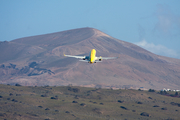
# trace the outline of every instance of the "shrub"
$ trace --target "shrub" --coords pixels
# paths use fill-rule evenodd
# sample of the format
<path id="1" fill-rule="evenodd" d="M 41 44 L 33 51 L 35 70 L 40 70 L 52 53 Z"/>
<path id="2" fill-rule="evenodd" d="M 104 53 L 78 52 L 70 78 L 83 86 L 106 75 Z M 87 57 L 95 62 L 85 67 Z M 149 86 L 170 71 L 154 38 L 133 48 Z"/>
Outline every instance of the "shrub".
<path id="1" fill-rule="evenodd" d="M 48 108 L 44 109 L 47 110 L 51 110 Z"/>
<path id="2" fill-rule="evenodd" d="M 149 92 L 155 92 L 155 90 L 153 89 L 149 89 Z"/>
<path id="3" fill-rule="evenodd" d="M 137 104 L 144 104 L 141 102 L 137 102 Z"/>
<path id="4" fill-rule="evenodd" d="M 81 103 L 80 106 L 86 106 L 86 104 L 85 103 Z"/>
<path id="5" fill-rule="evenodd" d="M 119 107 L 123 109 L 125 110 L 128 110 L 126 107 L 122 106 Z"/>
<path id="6" fill-rule="evenodd" d="M 164 95 L 169 94 L 165 91 L 160 91 L 161 96 L 162 95 Z"/>
<path id="7" fill-rule="evenodd" d="M 119 103 L 123 103 L 125 101 L 118 100 Z"/>
<path id="8" fill-rule="evenodd" d="M 160 107 L 158 105 L 154 105 L 153 107 Z"/>
<path id="9" fill-rule="evenodd" d="M 169 104 L 174 105 L 178 105 L 178 103 L 172 102 Z"/>
<path id="10" fill-rule="evenodd" d="M 38 106 L 40 108 L 44 108 L 42 106 Z"/>
<path id="11" fill-rule="evenodd" d="M 79 103 L 76 101 L 72 101 L 72 103 Z"/>
<path id="12" fill-rule="evenodd" d="M 139 115 L 144 116 L 145 116 L 149 117 L 150 115 L 148 113 L 144 112 Z"/>
<path id="13" fill-rule="evenodd" d="M 149 97 L 147 98 L 151 99 L 153 98 Z"/>
<path id="14" fill-rule="evenodd" d="M 21 94 L 16 94 L 16 96 L 21 96 Z"/>
<path id="15" fill-rule="evenodd" d="M 71 91 L 72 91 L 76 93 L 80 92 L 80 89 L 78 88 L 73 88 L 69 87 L 68 90 Z"/>
<path id="16" fill-rule="evenodd" d="M 20 84 L 16 83 L 15 86 L 22 86 Z"/>
<path id="17" fill-rule="evenodd" d="M 71 113 L 68 111 L 64 112 L 67 113 Z"/>
<path id="18" fill-rule="evenodd" d="M 13 99 L 11 99 L 13 100 L 11 101 L 18 102 L 17 100 Z"/>
<path id="19" fill-rule="evenodd" d="M 166 106 L 165 108 L 161 108 L 161 110 L 167 110 Z"/>
<path id="20" fill-rule="evenodd" d="M 11 100 L 11 98 L 7 98 L 7 100 Z"/>
<path id="21" fill-rule="evenodd" d="M 55 97 L 51 97 L 50 99 L 54 99 L 57 100 L 59 98 Z"/>
<path id="22" fill-rule="evenodd" d="M 46 94 L 45 95 L 41 95 L 41 97 L 48 97 Z"/>

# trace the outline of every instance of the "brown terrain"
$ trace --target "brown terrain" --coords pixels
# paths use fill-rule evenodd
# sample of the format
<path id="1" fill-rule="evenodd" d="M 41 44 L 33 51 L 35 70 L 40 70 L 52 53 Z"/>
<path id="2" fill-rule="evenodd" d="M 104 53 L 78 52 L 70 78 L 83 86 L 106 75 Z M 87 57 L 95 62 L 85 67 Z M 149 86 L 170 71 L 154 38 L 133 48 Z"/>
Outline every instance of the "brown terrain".
<path id="1" fill-rule="evenodd" d="M 0 43 L 0 84 L 11 84 L 13 85 L 17 83 L 22 85 L 31 86 L 41 86 L 48 85 L 52 86 L 57 85 L 67 85 L 71 84 L 74 86 L 97 87 L 101 87 L 130 88 L 136 88 L 143 87 L 149 89 L 161 89 L 165 88 L 176 89 L 180 89 L 180 60 L 157 55 L 150 52 L 136 45 L 120 40 L 114 38 L 96 29 L 90 28 L 81 28 L 77 29 L 54 33 L 23 38 L 13 40 L 9 42 L 5 41 Z M 110 57 L 119 57 L 118 59 L 112 60 L 104 60 L 103 62 L 99 63 L 90 64 L 83 62 L 78 61 L 78 59 L 65 57 L 63 55 L 65 54 L 76 55 L 89 55 L 90 49 L 96 49 L 97 53 L 97 56 Z"/>

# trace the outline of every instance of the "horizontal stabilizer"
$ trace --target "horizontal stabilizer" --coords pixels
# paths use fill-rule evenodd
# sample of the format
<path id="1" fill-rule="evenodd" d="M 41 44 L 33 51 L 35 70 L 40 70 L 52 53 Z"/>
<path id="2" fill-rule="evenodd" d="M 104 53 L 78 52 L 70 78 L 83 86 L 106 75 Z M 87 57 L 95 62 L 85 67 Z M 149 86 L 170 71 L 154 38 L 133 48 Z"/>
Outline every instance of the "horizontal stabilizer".
<path id="1" fill-rule="evenodd" d="M 90 62 L 87 60 L 78 60 L 84 62 Z"/>
<path id="2" fill-rule="evenodd" d="M 97 62 L 103 62 L 101 61 L 94 61 Z"/>
<path id="3" fill-rule="evenodd" d="M 99 56 L 101 57 L 96 57 L 96 59 L 106 60 L 111 59 L 117 59 L 119 57 L 103 57 Z"/>

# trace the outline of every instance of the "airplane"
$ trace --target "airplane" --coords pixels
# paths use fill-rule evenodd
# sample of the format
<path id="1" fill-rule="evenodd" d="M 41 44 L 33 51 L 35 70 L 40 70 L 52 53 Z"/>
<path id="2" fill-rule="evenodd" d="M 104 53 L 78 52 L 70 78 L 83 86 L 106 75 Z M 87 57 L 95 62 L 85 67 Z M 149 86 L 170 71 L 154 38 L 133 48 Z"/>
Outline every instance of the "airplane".
<path id="1" fill-rule="evenodd" d="M 89 55 L 90 56 L 79 56 L 65 55 L 64 53 L 64 56 L 78 58 L 83 60 L 78 60 L 80 61 L 87 62 L 91 64 L 94 63 L 98 62 L 102 62 L 103 59 L 107 60 L 108 59 L 116 59 L 119 57 L 103 57 L 99 56 L 101 57 L 96 57 L 96 50 L 94 49 L 92 49 Z"/>

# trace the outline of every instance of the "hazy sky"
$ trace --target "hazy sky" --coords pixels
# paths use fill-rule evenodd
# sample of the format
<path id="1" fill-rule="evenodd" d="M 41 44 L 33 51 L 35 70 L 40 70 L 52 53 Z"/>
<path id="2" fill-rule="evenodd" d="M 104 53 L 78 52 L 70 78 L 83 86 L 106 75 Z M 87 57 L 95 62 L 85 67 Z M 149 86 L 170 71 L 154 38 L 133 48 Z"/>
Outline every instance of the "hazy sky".
<path id="1" fill-rule="evenodd" d="M 0 41 L 10 41 L 18 38 L 37 35 L 56 32 L 72 29 L 86 27 L 90 27 L 98 29 L 107 34 L 118 39 L 129 42 L 134 43 L 150 51 L 157 54 L 176 58 L 180 58 L 180 0 L 0 0 Z"/>

